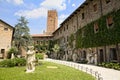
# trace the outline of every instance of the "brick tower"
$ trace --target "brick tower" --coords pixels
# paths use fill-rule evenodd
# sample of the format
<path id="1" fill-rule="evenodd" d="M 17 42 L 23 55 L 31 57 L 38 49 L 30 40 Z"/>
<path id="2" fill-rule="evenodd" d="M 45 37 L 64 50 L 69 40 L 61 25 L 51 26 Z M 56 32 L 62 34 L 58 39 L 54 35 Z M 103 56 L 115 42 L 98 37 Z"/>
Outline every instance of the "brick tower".
<path id="1" fill-rule="evenodd" d="M 46 34 L 51 34 L 57 29 L 58 23 L 58 18 L 57 11 L 55 10 L 50 10 L 48 11 L 47 24 L 47 29 Z"/>

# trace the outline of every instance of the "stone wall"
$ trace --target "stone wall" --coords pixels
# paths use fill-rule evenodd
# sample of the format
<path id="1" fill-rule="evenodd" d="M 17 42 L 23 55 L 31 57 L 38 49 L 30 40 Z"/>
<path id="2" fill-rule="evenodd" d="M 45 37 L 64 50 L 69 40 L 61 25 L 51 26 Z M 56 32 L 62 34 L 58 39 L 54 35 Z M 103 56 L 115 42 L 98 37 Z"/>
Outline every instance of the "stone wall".
<path id="1" fill-rule="evenodd" d="M 111 12 L 111 11 L 120 9 L 120 0 L 110 0 L 110 2 L 106 2 L 106 0 L 86 0 L 83 4 L 70 15 L 61 25 L 60 28 L 53 33 L 55 41 L 56 40 L 60 40 L 60 45 L 62 45 L 62 47 L 65 46 L 69 45 L 67 43 L 69 42 L 66 40 L 68 36 L 69 38 L 71 34 L 75 34 L 78 29 L 82 28 L 87 25 L 87 24 L 92 22 L 98 19 L 104 15 L 105 15 Z M 100 49 L 103 49 L 103 61 L 110 61 L 109 50 L 110 48 L 109 47 L 111 46 L 107 47 L 102 46 L 102 47 L 95 48 L 96 50 L 97 56 L 95 55 L 96 56 L 95 59 L 97 58 L 97 62 L 100 62 Z M 65 50 L 65 51 L 69 50 L 68 46 Z M 87 49 L 85 49 L 87 53 L 88 56 L 89 54 L 89 52 L 88 54 Z M 118 55 L 119 57 L 120 55 L 119 55 L 120 53 L 118 53 Z M 75 47 L 76 42 L 74 45 Z M 78 52 L 79 54 L 79 49 Z M 89 32 L 88 33 L 89 35 Z M 73 52 L 74 54 L 74 51 Z"/>
<path id="2" fill-rule="evenodd" d="M 7 52 L 11 47 L 12 38 L 13 32 L 13 28 L 11 26 L 0 20 L 0 55 L 1 53 L 0 57 L 5 58 L 6 58 L 7 54 Z"/>

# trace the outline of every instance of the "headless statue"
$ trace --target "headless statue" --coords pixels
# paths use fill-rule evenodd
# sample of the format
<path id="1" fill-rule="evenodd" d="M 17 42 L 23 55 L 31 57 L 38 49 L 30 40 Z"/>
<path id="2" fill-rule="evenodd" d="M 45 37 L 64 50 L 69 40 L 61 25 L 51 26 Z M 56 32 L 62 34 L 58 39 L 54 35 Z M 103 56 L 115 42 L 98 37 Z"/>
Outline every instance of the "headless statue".
<path id="1" fill-rule="evenodd" d="M 34 47 L 32 46 L 27 47 L 29 48 L 28 52 L 27 53 L 27 60 L 26 69 L 26 73 L 33 72 L 35 69 L 35 62 L 34 64 L 35 58 L 35 54 Z"/>

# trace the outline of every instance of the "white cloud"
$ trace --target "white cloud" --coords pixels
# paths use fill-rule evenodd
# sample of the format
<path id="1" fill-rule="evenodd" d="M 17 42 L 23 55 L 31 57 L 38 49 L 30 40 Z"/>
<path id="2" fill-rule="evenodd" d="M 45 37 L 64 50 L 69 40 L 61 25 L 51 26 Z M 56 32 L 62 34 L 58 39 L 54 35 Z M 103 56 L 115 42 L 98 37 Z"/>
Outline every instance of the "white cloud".
<path id="1" fill-rule="evenodd" d="M 39 8 L 31 10 L 21 10 L 15 13 L 15 15 L 20 16 L 25 16 L 27 18 L 34 18 L 43 17 L 47 17 L 47 9 L 42 7 Z"/>
<path id="2" fill-rule="evenodd" d="M 72 3 L 72 7 L 75 7 L 77 5 L 73 4 Z"/>
<path id="3" fill-rule="evenodd" d="M 65 10 L 66 9 L 66 5 L 65 0 L 45 0 L 45 1 L 40 4 L 40 5 L 49 9 L 50 8 L 54 8 L 60 10 Z"/>
<path id="4" fill-rule="evenodd" d="M 70 1 L 72 0 L 68 0 L 68 3 L 72 2 Z"/>
<path id="5" fill-rule="evenodd" d="M 59 16 L 58 19 L 58 26 L 60 26 L 60 24 L 70 15 L 63 14 Z"/>
<path id="6" fill-rule="evenodd" d="M 5 0 L 10 3 L 14 3 L 15 5 L 19 5 L 24 3 L 24 1 L 22 0 Z"/>
<path id="7" fill-rule="evenodd" d="M 30 10 L 31 9 L 27 10 L 20 10 L 14 14 L 17 16 L 25 16 L 27 18 L 36 18 L 43 17 L 47 17 L 47 11 L 50 9 L 57 9 L 58 11 L 61 10 L 65 10 L 66 9 L 66 5 L 65 0 L 44 0 L 41 4 L 40 2 L 40 6 L 37 8 L 32 9 Z M 8 0 L 8 1 L 9 1 L 10 0 Z M 52 2 L 51 3 L 51 1 L 52 1 Z"/>

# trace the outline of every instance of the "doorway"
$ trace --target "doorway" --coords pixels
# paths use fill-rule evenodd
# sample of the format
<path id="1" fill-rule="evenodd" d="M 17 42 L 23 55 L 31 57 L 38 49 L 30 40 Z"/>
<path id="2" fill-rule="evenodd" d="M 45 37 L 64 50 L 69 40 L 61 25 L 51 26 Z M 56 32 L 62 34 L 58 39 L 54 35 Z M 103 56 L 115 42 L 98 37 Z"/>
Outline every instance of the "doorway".
<path id="1" fill-rule="evenodd" d="M 99 52 L 100 58 L 99 59 L 100 63 L 104 62 L 104 53 L 103 49 L 100 49 Z"/>

